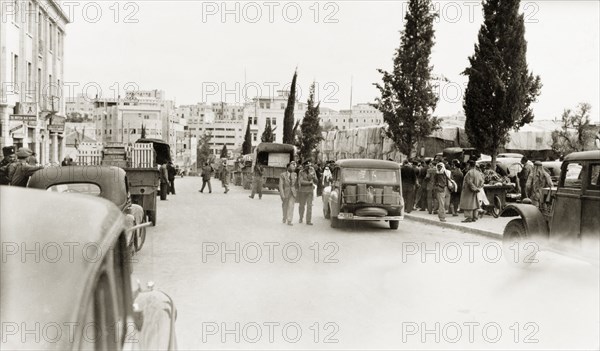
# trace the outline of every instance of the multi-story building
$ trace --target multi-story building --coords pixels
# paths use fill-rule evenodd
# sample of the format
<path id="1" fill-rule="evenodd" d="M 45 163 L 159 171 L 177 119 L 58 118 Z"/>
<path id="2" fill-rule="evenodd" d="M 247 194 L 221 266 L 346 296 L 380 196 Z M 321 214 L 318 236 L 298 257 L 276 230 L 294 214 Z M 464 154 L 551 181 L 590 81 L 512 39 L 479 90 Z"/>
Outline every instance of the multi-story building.
<path id="1" fill-rule="evenodd" d="M 253 145 L 260 143 L 261 137 L 268 122 L 274 131 L 275 137 L 274 142 L 281 143 L 283 140 L 283 122 L 284 114 L 288 99 L 289 91 L 279 91 L 276 97 L 254 97 L 251 102 L 245 104 L 244 109 L 244 129 L 249 123 Z M 301 120 L 306 112 L 306 103 L 297 101 L 294 110 L 294 117 L 296 121 Z"/>
<path id="2" fill-rule="evenodd" d="M 94 111 L 94 100 L 86 96 L 80 94 L 73 98 L 66 98 L 65 105 L 65 111 L 67 118 L 72 117 L 79 116 L 84 119 L 92 119 Z"/>
<path id="3" fill-rule="evenodd" d="M 328 109 L 320 111 L 320 119 L 322 124 L 330 123 L 333 127 L 339 130 L 350 129 L 383 124 L 384 122 L 382 113 L 374 107 L 366 103 L 362 103 L 352 106 L 352 108 L 338 111 Z"/>
<path id="4" fill-rule="evenodd" d="M 238 148 L 240 148 L 243 142 L 245 130 L 244 127 L 243 120 L 239 120 L 235 121 L 216 121 L 212 123 L 205 123 L 202 127 L 201 133 L 210 133 L 212 136 L 210 143 L 210 147 L 214 155 L 219 156 L 222 150 L 224 145 L 226 146 L 228 151 L 233 151 Z"/>
<path id="5" fill-rule="evenodd" d="M 65 145 L 64 130 L 64 102 L 60 94 L 64 81 L 64 48 L 65 32 L 69 19 L 56 0 L 16 0 L 4 1 L 0 2 L 2 16 L 0 26 L 0 146 L 14 145 L 18 147 L 26 146 L 36 152 L 39 161 L 43 163 L 60 161 L 63 157 Z"/>
<path id="6" fill-rule="evenodd" d="M 233 103 L 217 102 L 212 104 L 212 110 L 215 116 L 215 120 L 220 121 L 233 121 L 243 119 L 243 113 L 244 105 L 239 103 Z"/>
<path id="7" fill-rule="evenodd" d="M 190 137 L 191 136 L 198 138 L 203 134 L 202 127 L 205 123 L 211 123 L 215 121 L 215 115 L 212 109 L 212 106 L 205 103 L 199 103 L 194 105 L 184 105 L 176 107 L 176 114 L 180 119 L 184 119 L 186 124 L 186 131 Z"/>

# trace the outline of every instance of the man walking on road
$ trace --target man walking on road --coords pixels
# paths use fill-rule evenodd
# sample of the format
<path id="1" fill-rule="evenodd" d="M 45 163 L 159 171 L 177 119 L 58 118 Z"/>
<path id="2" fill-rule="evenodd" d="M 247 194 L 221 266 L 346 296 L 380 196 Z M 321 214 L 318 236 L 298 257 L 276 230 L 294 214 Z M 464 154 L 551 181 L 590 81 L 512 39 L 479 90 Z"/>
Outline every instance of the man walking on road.
<path id="1" fill-rule="evenodd" d="M 408 160 L 405 160 L 401 168 L 401 173 L 402 189 L 403 197 L 405 201 L 405 212 L 409 213 L 413 210 L 414 206 L 415 194 L 417 183 L 417 176 L 415 170 Z"/>
<path id="2" fill-rule="evenodd" d="M 229 190 L 229 183 L 230 173 L 227 167 L 227 162 L 228 161 L 224 160 L 222 166 L 220 174 L 223 189 L 224 187 L 225 189 L 224 193 L 227 194 Z"/>
<path id="3" fill-rule="evenodd" d="M 173 195 L 175 195 L 175 188 L 174 183 L 175 177 L 177 172 L 172 162 L 168 162 L 167 167 L 169 186 L 169 193 Z"/>
<path id="4" fill-rule="evenodd" d="M 166 163 L 165 163 L 161 165 L 160 165 L 159 169 L 160 177 L 160 200 L 165 201 L 163 200 L 167 200 L 167 196 L 169 187 L 168 176 L 168 172 Z"/>
<path id="5" fill-rule="evenodd" d="M 211 180 L 212 175 L 214 171 L 213 167 L 208 163 L 210 162 L 205 162 L 205 163 L 202 169 L 202 179 L 203 183 L 200 191 L 202 193 L 206 185 L 208 185 L 209 193 L 212 193 Z"/>
<path id="6" fill-rule="evenodd" d="M 259 196 L 259 199 L 262 199 L 263 176 L 263 171 L 264 169 L 262 165 L 257 162 L 254 168 L 252 187 L 251 195 L 249 196 L 252 200 L 257 192 Z"/>
<path id="7" fill-rule="evenodd" d="M 477 214 L 479 207 L 479 203 L 477 197 L 478 192 L 483 188 L 484 182 L 483 175 L 476 168 L 476 164 L 474 160 L 469 160 L 469 164 L 468 171 L 464 177 L 462 191 L 460 201 L 460 207 L 464 212 L 466 219 L 462 221 L 466 223 L 471 222 L 475 222 L 477 219 Z"/>
<path id="8" fill-rule="evenodd" d="M 314 183 L 318 182 L 318 178 L 316 172 L 312 166 L 310 161 L 305 161 L 302 169 L 299 173 L 298 178 L 299 192 L 298 190 L 299 204 L 299 223 L 302 223 L 306 209 L 306 225 L 313 225 L 311 221 L 312 219 L 312 207 L 314 187 Z"/>
<path id="9" fill-rule="evenodd" d="M 295 172 L 295 163 L 288 163 L 286 171 L 281 173 L 279 181 L 279 191 L 282 202 L 283 219 L 283 223 L 286 223 L 290 226 L 292 226 L 293 212 L 295 201 L 297 194 L 296 183 L 297 185 L 297 176 Z"/>

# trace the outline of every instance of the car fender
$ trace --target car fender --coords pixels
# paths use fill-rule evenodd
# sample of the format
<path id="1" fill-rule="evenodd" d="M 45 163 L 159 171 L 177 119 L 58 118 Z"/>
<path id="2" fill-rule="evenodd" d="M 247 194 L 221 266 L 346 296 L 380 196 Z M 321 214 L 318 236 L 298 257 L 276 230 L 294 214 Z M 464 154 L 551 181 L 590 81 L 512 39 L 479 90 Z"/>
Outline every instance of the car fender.
<path id="1" fill-rule="evenodd" d="M 330 215 L 333 217 L 337 217 L 337 214 L 338 216 L 340 210 L 339 205 L 339 193 L 338 189 L 334 189 L 336 190 L 331 191 L 329 195 L 329 201 L 328 201 L 330 208 Z"/>
<path id="2" fill-rule="evenodd" d="M 508 204 L 500 214 L 500 217 L 521 217 L 523 221 L 526 230 L 529 236 L 539 236 L 547 238 L 549 235 L 548 223 L 541 212 L 536 206 L 527 204 Z"/>
<path id="3" fill-rule="evenodd" d="M 175 324 L 177 317 L 177 310 L 172 300 L 168 295 L 161 291 L 153 290 L 155 291 L 144 291 L 139 293 L 134 302 L 143 313 L 143 320 L 138 340 L 140 346 L 140 350 L 176 350 L 177 346 L 175 328 Z"/>

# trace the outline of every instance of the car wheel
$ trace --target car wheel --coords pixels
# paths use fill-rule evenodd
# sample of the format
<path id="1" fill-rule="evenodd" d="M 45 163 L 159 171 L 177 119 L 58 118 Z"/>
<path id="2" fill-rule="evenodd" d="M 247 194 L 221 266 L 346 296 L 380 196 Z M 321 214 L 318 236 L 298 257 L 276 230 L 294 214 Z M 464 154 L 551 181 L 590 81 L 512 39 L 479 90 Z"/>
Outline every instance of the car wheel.
<path id="1" fill-rule="evenodd" d="M 497 196 L 494 196 L 493 204 L 493 208 L 491 209 L 491 213 L 494 218 L 498 218 L 502 209 L 502 202 L 499 196 L 495 195 Z"/>
<path id="2" fill-rule="evenodd" d="M 337 217 L 333 216 L 331 216 L 330 220 L 330 224 L 331 228 L 339 228 L 340 226 L 340 221 Z"/>
<path id="3" fill-rule="evenodd" d="M 528 241 L 529 236 L 525 227 L 523 219 L 513 219 L 506 226 L 503 233 L 503 254 L 507 262 L 520 266 L 528 266 L 532 263 L 536 262 L 536 256 L 538 249 L 537 244 Z"/>
<path id="4" fill-rule="evenodd" d="M 324 207 L 323 211 L 324 215 L 325 220 L 326 219 L 330 219 L 330 214 L 331 212 L 328 204 L 325 204 Z"/>
<path id="5" fill-rule="evenodd" d="M 397 220 L 391 220 L 390 222 L 389 220 L 389 225 L 390 229 L 396 230 L 397 228 L 398 230 L 399 225 L 399 221 Z"/>
<path id="6" fill-rule="evenodd" d="M 145 242 L 146 236 L 146 227 L 144 227 L 136 231 L 136 235 L 134 237 L 134 241 L 136 252 L 141 250 Z M 147 216 L 145 216 L 141 224 L 149 222 Z"/>

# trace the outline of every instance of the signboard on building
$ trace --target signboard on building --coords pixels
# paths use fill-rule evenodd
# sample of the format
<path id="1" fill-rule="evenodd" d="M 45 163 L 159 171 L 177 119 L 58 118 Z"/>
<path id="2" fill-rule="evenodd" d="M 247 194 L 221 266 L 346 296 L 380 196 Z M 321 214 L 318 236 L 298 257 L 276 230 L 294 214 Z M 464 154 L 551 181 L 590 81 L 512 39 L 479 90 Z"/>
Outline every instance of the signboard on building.
<path id="1" fill-rule="evenodd" d="M 36 122 L 37 120 L 37 115 L 28 115 L 16 114 L 12 114 L 14 115 L 9 115 L 9 120 L 12 121 L 32 122 Z"/>
<path id="2" fill-rule="evenodd" d="M 21 125 L 18 125 L 18 126 L 11 129 L 10 129 L 9 133 L 11 133 L 11 134 L 17 131 L 22 128 L 23 128 L 23 127 L 22 123 Z"/>
<path id="3" fill-rule="evenodd" d="M 55 115 L 51 115 L 50 118 L 49 123 L 47 127 L 48 131 L 53 132 L 61 133 L 65 131 L 65 126 L 66 118 L 62 116 Z"/>
<path id="4" fill-rule="evenodd" d="M 21 115 L 37 115 L 37 103 L 33 102 L 21 102 L 16 104 L 16 114 Z"/>

